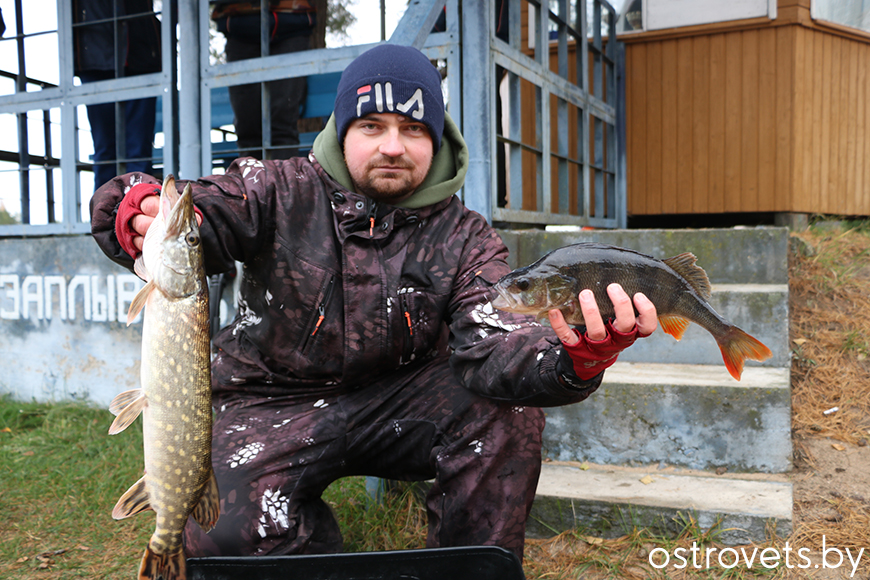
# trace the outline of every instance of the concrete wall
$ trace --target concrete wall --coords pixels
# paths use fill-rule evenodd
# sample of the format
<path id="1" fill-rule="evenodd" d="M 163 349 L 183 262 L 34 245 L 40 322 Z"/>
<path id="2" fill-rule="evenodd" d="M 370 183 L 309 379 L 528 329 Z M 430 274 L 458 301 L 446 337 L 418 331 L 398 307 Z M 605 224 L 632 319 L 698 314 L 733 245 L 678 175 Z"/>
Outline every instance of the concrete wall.
<path id="1" fill-rule="evenodd" d="M 0 239 L 0 361 L 4 372 L 0 373 L 0 395 L 9 394 L 18 399 L 43 401 L 86 400 L 105 407 L 116 393 L 138 386 L 141 319 L 128 328 L 125 322 L 129 303 L 143 282 L 105 257 L 89 235 L 17 239 Z M 553 248 L 580 241 L 597 241 L 640 250 L 661 258 L 692 250 L 715 284 L 777 284 L 787 288 L 787 235 L 782 228 L 762 228 L 749 231 L 729 230 L 674 231 L 646 230 L 587 231 L 572 233 L 555 233 L 539 231 L 499 231 L 511 252 L 512 267 L 528 264 Z M 705 331 L 691 327 L 692 334 L 679 343 L 664 335 L 652 338 L 630 351 L 622 360 L 633 362 L 660 361 L 721 365 L 721 355 Z M 730 309 L 727 303 L 715 303 L 727 314 L 743 321 L 747 330 L 756 334 L 774 350 L 774 357 L 764 366 L 788 366 L 787 323 L 787 291 L 775 293 L 774 306 L 766 308 L 764 317 L 741 314 L 745 308 Z M 232 316 L 233 287 L 224 292 L 220 323 L 225 324 Z M 716 293 L 720 302 L 731 295 L 728 290 Z"/>
<path id="2" fill-rule="evenodd" d="M 10 394 L 15 399 L 45 401 L 82 400 L 106 407 L 116 393 L 138 386 L 141 333 L 141 316 L 131 327 L 126 327 L 126 316 L 130 301 L 143 284 L 137 276 L 116 265 L 104 256 L 89 235 L 18 239 L 0 239 L 0 386 L 0 395 Z"/>

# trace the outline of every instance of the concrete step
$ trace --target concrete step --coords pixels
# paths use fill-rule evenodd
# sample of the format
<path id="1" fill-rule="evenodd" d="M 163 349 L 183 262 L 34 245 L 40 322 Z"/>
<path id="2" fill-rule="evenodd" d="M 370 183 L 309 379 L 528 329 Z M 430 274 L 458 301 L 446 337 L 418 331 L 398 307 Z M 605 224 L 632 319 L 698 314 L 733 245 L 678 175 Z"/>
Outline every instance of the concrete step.
<path id="1" fill-rule="evenodd" d="M 729 228 L 685 230 L 586 230 L 562 231 L 530 230 L 498 230 L 510 252 L 510 264 L 512 268 L 530 264 L 551 250 L 574 243 L 592 241 L 633 249 L 660 259 L 664 259 L 685 252 L 692 252 L 698 257 L 697 263 L 706 271 L 711 283 L 718 284 L 788 284 L 788 232 L 786 228 L 760 227 L 756 228 Z"/>
<path id="2" fill-rule="evenodd" d="M 693 469 L 725 468 L 731 472 L 750 472 L 779 473 L 791 470 L 791 417 L 789 368 L 746 367 L 741 381 L 734 381 L 723 365 L 684 365 L 618 362 L 608 370 L 598 391 L 580 404 L 546 409 L 547 423 L 544 433 L 544 453 L 547 458 L 560 461 L 582 461 L 619 465 L 664 463 Z"/>
<path id="3" fill-rule="evenodd" d="M 789 535 L 792 528 L 792 485 L 784 476 L 718 476 L 710 474 L 652 467 L 634 468 L 555 462 L 543 464 L 541 477 L 528 526 L 528 536 L 534 538 L 550 537 L 566 530 L 579 528 L 596 537 L 612 538 L 624 535 L 634 527 L 648 527 L 659 534 L 677 536 L 691 516 L 705 532 L 717 525 L 720 531 L 717 540 L 730 546 L 766 540 L 768 529 L 774 528 L 780 538 Z"/>
<path id="4" fill-rule="evenodd" d="M 759 340 L 771 349 L 773 355 L 767 360 L 759 363 L 748 361 L 747 366 L 786 367 L 790 365 L 790 349 L 788 339 L 788 284 L 716 284 L 709 303 L 724 318 Z M 622 362 L 660 362 L 692 364 L 723 365 L 721 352 L 715 340 L 711 334 L 696 324 L 691 324 L 679 342 L 659 329 L 649 338 L 639 341 L 619 357 Z"/>

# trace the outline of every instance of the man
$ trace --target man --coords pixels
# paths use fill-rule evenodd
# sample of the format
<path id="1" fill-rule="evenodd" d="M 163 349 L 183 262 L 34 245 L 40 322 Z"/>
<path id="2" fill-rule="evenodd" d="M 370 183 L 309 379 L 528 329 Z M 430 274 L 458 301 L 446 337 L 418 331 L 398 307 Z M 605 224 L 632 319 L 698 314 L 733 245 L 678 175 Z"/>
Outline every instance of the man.
<path id="1" fill-rule="evenodd" d="M 238 317 L 213 340 L 220 351 L 212 364 L 215 419 L 213 458 L 222 500 L 222 513 L 216 528 L 207 535 L 191 524 L 185 538 L 189 556 L 338 552 L 341 548 L 341 533 L 321 494 L 332 481 L 350 475 L 371 475 L 400 480 L 435 480 L 427 499 L 430 547 L 497 544 L 522 556 L 525 526 L 540 472 L 543 413 L 538 407 L 581 402 L 599 386 L 602 372 L 622 349 L 656 329 L 655 307 L 639 293 L 633 301 L 616 284 L 609 289 L 617 319 L 603 323 L 589 291 L 579 296 L 588 324 L 584 335 L 571 330 L 557 311 L 551 312 L 552 330 L 522 316 L 491 310 L 492 284 L 508 272 L 506 247 L 481 216 L 465 208 L 454 194 L 462 186 L 468 155 L 459 131 L 444 111 L 439 74 L 422 53 L 412 48 L 383 44 L 361 55 L 342 73 L 332 118 L 315 142 L 311 158 L 282 161 L 236 160 L 225 175 L 205 177 L 193 184 L 194 200 L 203 217 L 201 229 L 208 271 L 219 272 L 245 262 Z M 115 179 L 97 193 L 91 207 L 94 236 L 108 255 L 129 268 L 156 210 L 156 180 L 136 173 Z"/>

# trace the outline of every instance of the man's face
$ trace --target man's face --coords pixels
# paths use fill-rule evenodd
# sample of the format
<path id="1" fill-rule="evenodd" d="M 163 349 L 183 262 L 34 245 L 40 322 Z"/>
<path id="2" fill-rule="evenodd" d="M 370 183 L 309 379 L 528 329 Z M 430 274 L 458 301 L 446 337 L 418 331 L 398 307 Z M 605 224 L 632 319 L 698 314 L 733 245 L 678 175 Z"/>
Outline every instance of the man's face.
<path id="1" fill-rule="evenodd" d="M 392 113 L 372 113 L 351 123 L 346 133 L 344 144 L 345 161 L 356 190 L 376 201 L 394 204 L 409 197 L 424 180 L 430 168 L 433 156 L 433 142 L 426 125 L 403 115 Z"/>

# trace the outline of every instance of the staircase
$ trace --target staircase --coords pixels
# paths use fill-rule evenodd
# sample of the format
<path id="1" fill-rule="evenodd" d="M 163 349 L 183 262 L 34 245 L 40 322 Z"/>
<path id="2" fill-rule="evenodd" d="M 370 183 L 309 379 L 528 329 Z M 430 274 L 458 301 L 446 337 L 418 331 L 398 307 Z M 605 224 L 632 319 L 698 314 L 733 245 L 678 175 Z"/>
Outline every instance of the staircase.
<path id="1" fill-rule="evenodd" d="M 512 267 L 530 264 L 552 249 L 583 241 L 594 241 L 637 250 L 661 259 L 689 251 L 695 254 L 713 285 L 712 305 L 721 315 L 765 343 L 774 355 L 764 363 L 748 362 L 739 383 L 726 372 L 716 341 L 704 330 L 693 324 L 679 342 L 660 331 L 629 348 L 605 374 L 601 388 L 583 403 L 547 410 L 547 425 L 544 432 L 544 465 L 528 531 L 530 537 L 547 537 L 574 527 L 602 537 L 618 537 L 637 525 L 674 535 L 691 516 L 705 530 L 718 525 L 720 541 L 733 545 L 765 540 L 771 528 L 781 537 L 791 533 L 792 490 L 786 474 L 791 468 L 791 422 L 788 321 L 787 229 L 780 228 L 644 230 L 550 232 L 540 231 L 500 231 L 511 252 Z"/>

